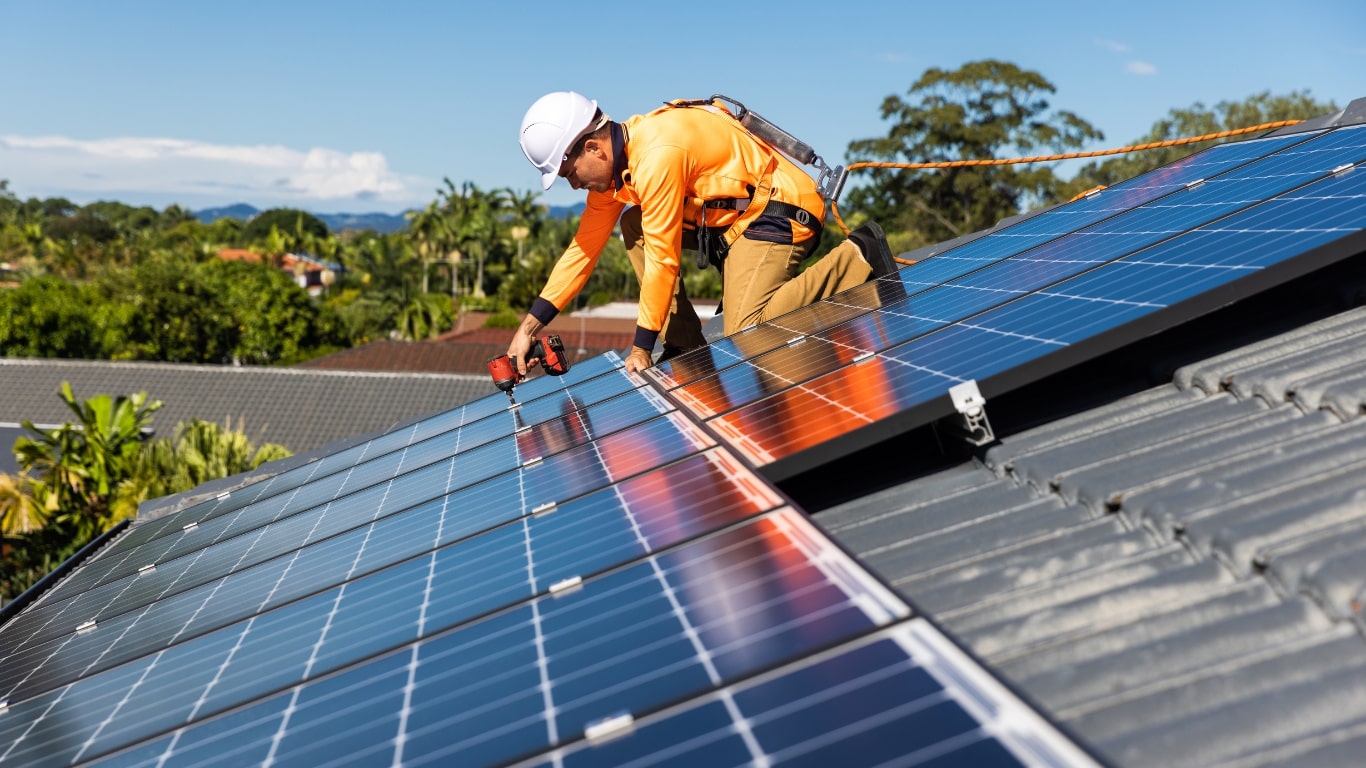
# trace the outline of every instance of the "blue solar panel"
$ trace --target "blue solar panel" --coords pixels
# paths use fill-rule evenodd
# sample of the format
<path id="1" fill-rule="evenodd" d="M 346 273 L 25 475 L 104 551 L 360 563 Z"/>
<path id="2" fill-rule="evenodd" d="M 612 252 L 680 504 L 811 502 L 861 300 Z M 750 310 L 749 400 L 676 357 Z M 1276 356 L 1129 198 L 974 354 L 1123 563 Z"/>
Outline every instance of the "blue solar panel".
<path id="1" fill-rule="evenodd" d="M 314 515 L 290 518 L 281 530 L 266 529 L 193 552 L 86 593 L 74 600 L 44 603 L 6 626 L 2 636 L 7 651 L 0 667 L 0 697 L 16 698 L 67 681 L 73 673 L 141 654 L 329 586 L 356 579 L 360 575 L 497 526 L 547 504 L 564 502 L 696 453 L 709 440 L 686 422 L 665 416 L 484 482 L 463 484 L 453 480 L 433 486 L 426 472 L 416 472 L 388 484 L 382 493 L 359 494 Z M 432 524 L 440 520 L 439 534 L 433 538 L 410 540 L 399 537 Z M 726 497 L 716 482 L 700 486 L 714 503 Z M 104 630 L 98 633 L 72 633 L 76 628 L 93 621 Z M 719 522 L 715 514 L 698 514 L 693 503 L 687 516 Z M 651 503 L 658 513 L 671 510 L 667 502 L 655 498 Z M 621 504 L 628 492 L 617 488 L 611 498 Z M 679 501 L 702 502 L 681 491 Z M 228 606 L 221 610 L 207 610 L 221 602 Z M 665 478 L 679 470 L 665 469 Z"/>
<path id="2" fill-rule="evenodd" d="M 1366 154 L 1366 129 L 1343 129 L 1298 144 L 1183 190 L 1011 256 L 1003 251 L 990 254 L 990 264 L 879 310 L 872 311 L 832 328 L 678 388 L 676 394 L 692 413 L 704 418 L 724 413 L 847 365 L 870 354 L 880 352 L 1161 241 L 1325 175 L 1341 165 L 1354 163 Z M 937 360 L 920 358 L 917 363 L 939 371 Z M 687 370 L 688 363 L 680 359 L 671 370 Z M 666 374 L 655 377 L 667 386 Z"/>
<path id="3" fill-rule="evenodd" d="M 868 314 L 824 335 L 841 342 L 836 346 L 805 342 L 795 348 L 823 360 L 801 370 L 822 372 L 803 380 L 786 370 L 751 372 L 743 365 L 681 389 L 680 402 L 705 415 L 722 413 L 708 423 L 757 464 L 769 464 L 920 406 L 936 405 L 939 417 L 948 413 L 947 388 L 974 379 L 988 397 L 1010 386 L 995 378 L 1075 345 L 1225 286 L 1241 284 L 1273 266 L 1300 273 L 1361 250 L 1355 240 L 1366 226 L 1366 205 L 1360 171 L 1339 170 L 1366 158 L 1366 128 L 1341 129 L 1163 201 L 1135 210 L 1132 227 L 1114 227 L 1130 217 L 1119 217 L 925 293 L 909 303 L 915 314 L 893 308 Z M 1225 303 L 1229 297 L 1217 292 L 1205 304 L 1185 307 L 1190 316 Z M 939 313 L 956 305 L 968 307 L 956 321 Z M 1060 257 L 1040 264 L 1032 260 L 1041 251 L 1056 252 Z M 1343 241 L 1318 260 L 1310 252 Z M 996 294 L 995 301 L 974 302 L 973 295 Z M 773 476 L 782 476 L 801 464 L 795 461 Z M 1205 219 L 1194 229 L 1178 228 Z M 766 366 L 762 356 L 752 366 Z"/>
<path id="4" fill-rule="evenodd" d="M 420 490 L 459 482 L 470 483 L 518 466 L 522 457 L 546 456 L 651 417 L 669 408 L 656 395 L 632 387 L 620 369 L 576 387 L 574 397 L 559 394 L 387 451 L 353 455 L 353 461 L 339 467 L 324 460 L 315 464 L 336 469 L 330 473 L 318 471 L 311 464 L 136 528 L 109 548 L 98 560 L 53 591 L 47 602 L 90 590 L 110 580 L 133 575 L 150 562 L 161 562 L 271 525 L 314 526 L 306 520 L 283 521 L 308 509 L 316 515 L 331 514 L 329 521 L 346 522 L 330 509 L 338 505 L 371 507 L 381 496 L 392 509 L 399 497 L 390 497 L 390 479 L 423 467 L 429 482 L 415 484 Z M 459 477 L 443 478 L 458 456 L 461 468 Z M 431 432 L 420 424 L 408 432 L 411 437 Z M 285 545 L 299 540 L 297 531 L 293 537 L 283 537 Z M 123 553 L 134 551 L 138 556 L 126 559 Z M 626 388 L 630 394 L 613 397 Z M 445 414 L 432 420 L 444 423 Z"/>
<path id="5" fill-rule="evenodd" d="M 1089 761 L 1070 744 L 1052 734 L 1037 716 L 991 679 L 972 673 L 973 667 L 930 624 L 915 619 L 636 721 L 523 764 L 527 766 L 563 765 L 569 768 L 636 765 L 665 766 L 794 765 L 837 766 L 998 766 L 1082 764 Z"/>
<path id="6" fill-rule="evenodd" d="M 1191 185 L 1322 134 L 1304 133 L 1219 145 L 1110 188 L 1101 193 L 1044 212 L 900 270 L 900 285 L 866 284 L 834 298 L 814 304 L 661 364 L 655 377 L 664 385 L 672 389 L 787 344 L 792 338 L 815 334 L 873 309 L 886 306 L 920 290 L 932 288 L 1013 255 L 1186 188 Z"/>
<path id="7" fill-rule="evenodd" d="M 538 547 L 532 517 L 469 541 L 465 546 L 443 549 L 195 638 L 12 702 L 0 720 L 0 759 L 35 765 L 69 764 L 108 755 L 113 765 L 139 760 L 206 765 L 262 760 L 322 764 L 330 759 L 359 760 L 369 749 L 415 765 L 452 759 L 487 765 L 575 739 L 599 721 L 622 712 L 645 712 L 877 628 L 905 615 L 905 607 L 872 581 L 860 579 L 853 564 L 820 537 L 798 513 L 781 509 L 740 525 L 593 576 L 538 592 L 539 581 L 568 572 L 560 538 L 547 532 L 547 549 Z M 543 574 L 539 567 L 543 550 L 553 565 Z"/>

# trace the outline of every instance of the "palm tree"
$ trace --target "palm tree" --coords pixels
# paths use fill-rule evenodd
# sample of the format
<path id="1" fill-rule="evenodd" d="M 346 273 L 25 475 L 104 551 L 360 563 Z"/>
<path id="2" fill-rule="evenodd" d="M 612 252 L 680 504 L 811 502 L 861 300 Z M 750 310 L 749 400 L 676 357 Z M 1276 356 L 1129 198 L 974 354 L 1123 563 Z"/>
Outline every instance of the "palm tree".
<path id="1" fill-rule="evenodd" d="M 484 279 L 485 261 L 499 239 L 499 225 L 507 205 L 502 189 L 484 193 L 473 183 L 465 182 L 458 191 L 448 177 L 445 181 L 446 189 L 440 192 L 444 201 L 441 207 L 450 219 L 456 248 L 464 253 L 472 255 L 475 259 L 476 271 L 471 292 L 475 298 L 485 298 Z"/>
<path id="2" fill-rule="evenodd" d="M 34 473 L 35 498 L 80 540 L 89 539 L 115 522 L 136 512 L 136 500 L 129 497 L 127 482 L 133 473 L 144 435 L 154 412 L 163 406 L 160 401 L 149 401 L 145 392 L 115 398 L 103 393 L 78 404 L 68 381 L 63 383 L 58 394 L 78 420 L 45 431 L 24 420 L 23 426 L 37 437 L 20 437 L 13 446 L 21 468 Z"/>
<path id="3" fill-rule="evenodd" d="M 25 534 L 41 529 L 47 523 L 41 504 L 34 495 L 33 481 L 25 472 L 18 475 L 0 474 L 0 536 L 9 537 Z"/>
<path id="4" fill-rule="evenodd" d="M 255 447 L 240 422 L 234 427 L 230 418 L 222 425 L 196 419 L 177 425 L 174 437 L 158 439 L 148 443 L 140 456 L 134 475 L 140 499 L 153 498 L 186 491 L 211 480 L 228 477 L 252 470 L 264 463 L 293 455 L 287 448 L 271 442 Z"/>

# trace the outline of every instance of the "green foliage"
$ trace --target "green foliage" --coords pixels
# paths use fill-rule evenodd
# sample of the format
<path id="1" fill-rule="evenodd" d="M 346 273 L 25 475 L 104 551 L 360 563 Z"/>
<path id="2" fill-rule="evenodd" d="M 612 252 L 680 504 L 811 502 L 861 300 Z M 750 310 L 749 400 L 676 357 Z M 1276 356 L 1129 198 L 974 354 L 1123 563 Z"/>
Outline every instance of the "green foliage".
<path id="1" fill-rule="evenodd" d="M 42 277 L 26 281 L 17 289 L 0 292 L 0 356 L 83 359 L 101 356 L 102 348 L 96 323 L 90 312 L 91 291 L 57 277 Z"/>
<path id="2" fill-rule="evenodd" d="M 230 361 L 240 334 L 227 308 L 193 266 L 162 259 L 152 259 L 129 270 L 108 273 L 97 283 L 104 300 L 96 311 L 106 334 L 104 340 L 105 349 L 110 358 L 190 363 L 222 363 Z"/>
<path id="3" fill-rule="evenodd" d="M 274 443 L 265 443 L 256 448 L 240 424 L 234 428 L 230 419 L 222 425 L 195 419 L 178 425 L 172 438 L 159 438 L 148 443 L 140 456 L 133 474 L 142 500 L 189 491 L 210 480 L 232 476 L 254 469 L 264 463 L 293 455 L 289 449 Z"/>
<path id="4" fill-rule="evenodd" d="M 892 94 L 881 105 L 881 116 L 892 123 L 887 136 L 854 141 L 848 146 L 851 161 L 928 162 L 992 158 L 1072 150 L 1103 135 L 1087 122 L 1069 111 L 1051 111 L 1047 96 L 1056 90 L 1042 75 L 1003 61 L 973 61 L 952 72 L 931 67 L 908 89 L 909 102 Z M 1063 183 L 1048 166 L 1003 165 L 920 171 L 874 170 L 870 182 L 849 192 L 850 207 L 880 222 L 885 230 L 914 232 L 925 242 L 939 241 L 987 227 L 1031 204 L 1048 203 L 1058 199 Z"/>
<path id="5" fill-rule="evenodd" d="M 301 210 L 285 208 L 277 208 L 264 211 L 252 217 L 242 229 L 241 240 L 244 244 L 252 244 L 266 241 L 273 229 L 288 236 L 302 240 L 306 236 L 321 238 L 327 237 L 329 232 L 325 223 L 312 214 Z"/>
<path id="6" fill-rule="evenodd" d="M 1284 95 L 1273 95 L 1267 90 L 1239 102 L 1221 101 L 1211 109 L 1198 102 L 1184 109 L 1172 109 L 1167 116 L 1157 121 L 1146 134 L 1128 143 L 1133 145 L 1157 142 L 1202 135 L 1286 120 L 1303 120 L 1335 112 L 1339 109 L 1332 101 L 1318 102 L 1306 91 L 1297 91 Z M 1108 186 L 1152 170 L 1212 146 L 1215 142 L 1204 142 L 1135 152 L 1084 165 L 1062 192 L 1066 199 L 1100 185 Z M 1246 134 L 1222 141 L 1247 139 Z"/>
<path id="7" fill-rule="evenodd" d="M 146 393 L 113 397 L 104 393 L 79 403 L 67 382 L 58 393 L 76 420 L 45 431 L 24 423 L 33 436 L 17 439 L 14 449 L 25 472 L 17 476 L 0 476 L 0 596 L 14 597 L 117 521 L 135 514 L 138 504 L 150 498 L 188 491 L 208 481 L 238 474 L 292 454 L 287 448 L 270 442 L 255 448 L 240 424 L 235 429 L 229 421 L 222 426 L 197 420 L 176 426 L 174 437 L 144 441 L 154 412 L 162 403 L 148 400 Z"/>
<path id="8" fill-rule="evenodd" d="M 39 429 L 26 420 L 22 425 L 35 436 L 19 438 L 13 447 L 21 468 L 35 476 L 33 496 L 56 524 L 69 531 L 74 538 L 85 541 L 136 510 L 136 501 L 128 483 L 134 472 L 144 436 L 143 431 L 150 423 L 152 414 L 163 405 L 158 401 L 149 401 L 146 393 L 114 397 L 99 395 L 78 403 L 68 382 L 63 382 L 59 395 L 77 420 L 49 430 Z"/>
<path id="9" fill-rule="evenodd" d="M 235 332 L 231 355 L 232 361 L 248 364 L 292 364 L 308 358 L 313 349 L 341 342 L 337 320 L 329 309 L 317 303 L 284 272 L 243 262 L 225 262 L 214 259 L 197 266 L 196 273 L 208 291 L 223 308 L 220 315 Z"/>
<path id="10" fill-rule="evenodd" d="M 449 296 L 428 293 L 415 296 L 400 309 L 398 321 L 400 339 L 411 341 L 434 338 L 452 327 L 454 315 L 452 302 Z"/>
<path id="11" fill-rule="evenodd" d="M 483 323 L 483 327 L 494 328 L 503 328 L 510 329 L 518 327 L 521 321 L 520 317 L 517 312 L 507 309 L 492 314 L 487 317 Z"/>

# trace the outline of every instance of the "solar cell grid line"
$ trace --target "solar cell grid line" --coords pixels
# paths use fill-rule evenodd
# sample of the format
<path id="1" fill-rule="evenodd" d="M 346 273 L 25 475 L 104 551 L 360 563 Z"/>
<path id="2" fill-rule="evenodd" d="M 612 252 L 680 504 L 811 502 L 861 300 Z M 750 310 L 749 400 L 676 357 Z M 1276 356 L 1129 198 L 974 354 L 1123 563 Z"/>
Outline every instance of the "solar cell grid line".
<path id="1" fill-rule="evenodd" d="M 129 608 L 118 601 L 126 597 L 128 584 L 176 585 L 182 590 L 203 582 L 182 581 L 183 574 L 198 563 L 198 554 L 212 546 L 224 570 L 230 562 L 241 568 L 320 538 L 329 536 L 417 502 L 440 495 L 446 484 L 444 467 L 439 465 L 419 473 L 396 492 L 391 492 L 392 481 L 324 505 L 309 514 L 296 515 L 267 526 L 268 536 L 246 534 L 225 540 L 207 525 L 204 540 L 178 553 L 158 549 L 153 553 L 165 559 L 142 561 L 142 567 L 131 569 L 140 561 L 131 559 L 127 572 L 68 600 L 48 601 L 18 615 L 0 631 L 5 648 L 22 649 L 34 637 L 59 636 L 92 619 L 103 620 L 110 613 Z M 649 409 L 619 407 L 598 420 L 597 426 L 615 430 L 658 411 L 659 399 L 640 396 L 639 401 L 652 404 Z M 550 456 L 548 439 L 531 431 L 507 438 L 504 450 L 513 459 L 517 450 L 513 441 L 542 446 Z M 466 485 L 475 482 L 491 473 L 474 474 L 463 460 L 464 470 L 459 480 Z M 574 436 L 565 430 L 551 430 L 558 447 L 568 447 Z M 591 481 L 574 478 L 571 465 L 567 478 L 569 487 Z M 206 568 L 199 573 L 218 574 L 218 569 Z M 132 594 L 135 603 L 146 595 Z M 146 565 L 155 568 L 149 574 Z M 506 466 L 517 466 L 514 460 Z M 251 549 L 251 558 L 244 556 Z"/>
<path id="2" fill-rule="evenodd" d="M 985 673 L 922 617 L 911 619 L 681 703 L 515 764 L 515 768 L 565 767 L 800 765 L 879 766 L 1096 766 L 1096 761 L 1035 711 Z M 759 748 L 758 756 L 740 733 L 751 733 Z M 738 714 L 728 710 L 723 695 L 735 702 Z"/>
<path id="3" fill-rule="evenodd" d="M 373 492 L 408 469 L 401 463 L 407 448 L 358 466 L 368 468 L 362 479 L 356 479 L 356 467 L 325 477 L 212 518 L 202 524 L 194 520 L 176 529 L 175 535 L 156 539 L 157 558 L 125 557 L 123 553 L 140 550 L 139 540 L 119 538 L 109 546 L 116 551 L 84 565 L 46 597 L 46 602 L 58 602 L 70 594 L 85 593 L 105 583 L 138 573 L 142 568 L 248 532 L 304 512 L 322 513 L 330 503 L 357 493 Z M 565 430 L 565 425 L 575 412 L 575 401 L 568 397 L 555 400 L 563 411 L 553 420 L 549 410 L 534 415 L 545 418 L 535 425 L 525 424 L 515 411 L 496 439 L 488 439 L 490 431 L 480 432 L 480 444 L 458 454 L 465 477 L 482 478 L 516 464 L 511 427 L 521 426 L 514 432 L 516 441 L 541 443 L 546 456 L 552 450 L 562 450 L 597 435 L 638 423 L 672 407 L 650 392 L 637 388 L 608 401 L 599 401 L 585 409 L 589 416 L 574 423 L 593 426 L 594 432 Z M 452 445 L 439 435 L 415 446 L 422 458 L 407 463 L 421 463 L 430 468 L 447 460 L 441 453 L 452 454 Z M 1 640 L 6 629 L 0 628 Z"/>
<path id="4" fill-rule="evenodd" d="M 452 522 L 449 529 L 469 536 L 527 510 L 573 498 L 710 446 L 710 439 L 692 423 L 675 415 L 607 435 L 594 445 L 578 447 L 506 473 L 503 481 L 476 487 L 459 497 L 463 506 L 478 508 L 491 487 L 512 485 L 514 492 L 501 495 L 501 517 L 491 519 L 488 514 L 464 514 L 463 526 Z M 130 586 L 142 582 L 177 583 L 185 566 L 199 564 L 197 551 L 178 562 L 164 563 L 149 572 L 141 572 L 65 604 L 52 604 L 42 613 L 23 615 L 6 627 L 4 656 L 0 658 L 0 670 L 24 675 L 33 664 L 41 663 L 46 643 L 69 641 L 78 627 L 93 623 L 113 633 L 142 616 L 138 608 L 154 602 L 159 610 L 176 610 L 181 603 L 167 600 L 170 591 L 159 587 L 124 601 Z M 198 581 L 180 584 L 183 592 L 236 571 L 359 526 L 371 531 L 373 521 L 413 506 L 412 493 L 423 503 L 442 497 L 441 489 L 452 483 L 466 489 L 473 485 L 469 477 L 448 479 L 435 486 L 423 474 L 453 473 L 454 461 L 407 479 L 413 490 L 405 490 L 401 481 L 377 490 L 351 515 L 337 505 L 310 520 L 299 515 L 284 522 L 299 527 L 299 533 L 265 531 L 250 542 L 267 541 L 273 545 L 250 560 L 232 549 L 219 558 L 220 566 L 206 566 Z M 527 508 L 508 503 L 517 499 L 516 490 L 529 492 Z M 128 643 L 121 650 L 126 654 L 137 652 L 139 645 Z M 308 524 L 315 527 L 308 535 L 301 532 Z M 122 622 L 110 620 L 131 612 Z M 0 680 L 7 680 L 8 672 L 0 671 Z"/>
<path id="5" fill-rule="evenodd" d="M 648 369 L 651 379 L 667 389 L 704 377 L 737 363 L 790 343 L 795 339 L 836 326 L 848 320 L 905 298 L 905 292 L 896 284 L 884 280 L 867 282 L 827 299 L 807 306 L 717 340 L 706 346 L 683 354 Z"/>
<path id="6" fill-rule="evenodd" d="M 675 397 L 702 419 L 721 414 L 895 346 L 1130 253 L 1330 173 L 1335 168 L 1366 158 L 1366 127 L 1338 130 L 1283 150 L 1175 194 L 1167 196 L 1003 260 L 916 295 L 913 299 L 855 318 L 838 326 L 675 389 Z"/>
<path id="7" fill-rule="evenodd" d="M 712 471 L 697 472 L 698 466 L 681 476 L 672 471 L 669 478 L 635 478 L 649 483 L 628 481 L 620 491 L 613 494 L 613 498 L 653 502 L 646 516 L 654 521 L 646 527 L 649 546 L 658 548 L 695 534 L 699 521 L 678 525 L 673 518 L 701 505 L 705 499 L 714 509 L 699 512 L 701 516 L 711 516 L 711 525 L 724 525 L 774 506 L 779 500 L 771 493 L 756 495 L 753 476 L 749 477 L 750 485 L 738 484 L 729 491 L 716 487 L 715 482 L 732 483 L 743 475 L 743 468 L 733 460 L 714 451 L 704 457 L 699 456 Z M 697 497 L 683 506 L 649 496 L 648 490 L 676 480 L 691 480 Z M 555 527 L 551 529 L 549 546 L 552 553 L 557 549 L 565 550 L 562 533 L 567 528 L 572 530 L 582 509 L 582 504 L 571 503 L 558 513 Z M 578 567 L 612 566 L 616 563 L 607 553 L 602 541 L 587 543 L 580 537 L 579 546 L 582 556 L 576 559 Z M 462 580 L 464 592 L 473 592 L 482 596 L 485 580 L 471 573 L 471 578 Z M 469 559 L 452 554 L 450 558 L 463 563 L 479 560 L 501 563 L 507 561 L 506 557 L 496 554 Z M 719 515 L 714 506 L 726 497 L 730 499 L 733 515 Z M 509 543 L 502 550 L 517 550 L 521 536 L 501 537 Z M 638 537 L 641 531 L 638 521 L 632 521 L 628 526 L 636 532 L 629 537 L 632 542 L 645 542 Z M 554 567 L 537 575 L 540 581 L 557 578 Z M 632 550 L 624 553 L 618 551 L 615 555 L 619 561 L 640 554 Z M 568 552 L 562 551 L 549 558 L 552 562 L 564 559 Z M 538 515 L 537 520 L 525 523 L 530 527 L 541 528 L 542 520 Z M 454 591 L 449 583 L 443 583 L 442 594 Z M 413 583 L 416 579 L 410 579 L 405 583 Z M 620 527 L 628 527 L 623 521 Z M 713 482 L 707 483 L 708 475 Z"/>
<path id="8" fill-rule="evenodd" d="M 407 761 L 417 764 L 454 755 L 484 765 L 547 747 L 545 721 L 553 717 L 561 739 L 572 738 L 602 714 L 625 709 L 639 712 L 712 688 L 690 643 L 680 632 L 679 614 L 663 595 L 652 562 L 658 564 L 709 652 L 725 651 L 718 668 L 730 680 L 869 631 L 905 613 L 903 605 L 872 580 L 833 580 L 813 560 L 845 557 L 838 549 L 807 552 L 812 536 L 794 537 L 790 531 L 811 525 L 788 507 L 536 598 L 556 708 L 546 711 L 536 664 L 529 604 L 521 603 L 416 640 L 418 666 L 411 668 L 411 644 L 384 649 L 304 683 L 259 685 L 231 703 L 204 700 L 210 684 L 241 687 L 242 665 L 259 674 L 274 675 L 272 665 L 256 666 L 260 649 L 248 648 L 253 636 L 212 633 L 200 648 L 181 646 L 10 706 L 0 724 L 1 758 L 39 765 L 83 764 L 124 749 L 148 756 L 145 742 L 206 745 L 206 754 L 187 751 L 161 756 L 205 765 L 232 749 L 231 759 L 274 747 L 277 760 L 316 764 L 351 753 L 347 734 L 365 731 L 364 745 L 403 743 Z M 294 665 L 307 656 L 331 606 L 318 600 L 305 628 L 296 616 L 262 615 L 252 620 L 294 630 L 287 645 L 270 648 L 289 651 Z M 763 634 L 742 653 L 724 649 L 727 644 L 757 630 Z M 361 702 L 384 702 L 356 723 L 344 719 Z M 426 571 L 413 567 L 418 593 L 440 595 L 439 585 L 426 585 Z M 280 732 L 281 699 L 294 701 L 290 728 Z M 713 574 L 723 570 L 746 579 L 718 586 Z M 186 726 L 185 714 L 198 706 L 198 718 Z M 357 701 L 352 695 L 368 686 L 375 689 Z M 400 711 L 407 730 L 396 740 Z M 410 707 L 393 706 L 409 691 Z M 226 680 L 222 672 L 238 672 L 239 680 Z M 216 729 L 229 724 L 230 735 Z"/>
<path id="9" fill-rule="evenodd" d="M 786 476 L 821 456 L 795 457 L 803 451 L 825 444 L 825 452 L 844 450 L 864 439 L 853 434 L 861 425 L 877 422 L 885 434 L 947 415 L 953 410 L 945 394 L 948 387 L 973 378 L 987 398 L 1077 362 L 1352 255 L 1366 247 L 1366 188 L 1359 168 L 1334 171 L 1297 188 L 1147 248 L 1138 250 L 958 323 L 930 333 L 856 364 L 711 420 L 709 425 L 748 455 L 771 478 Z M 1360 138 L 1366 130 L 1356 128 L 1348 138 Z"/>
<path id="10" fill-rule="evenodd" d="M 1263 161 L 1277 153 L 1295 150 L 1302 144 L 1318 138 L 1325 132 L 1315 131 L 1220 144 L 1078 200 L 1046 210 L 951 250 L 902 269 L 902 280 L 908 291 L 933 287 L 1059 237 L 1102 222 L 1135 208 L 1156 202 L 1197 182 L 1218 179 L 1244 170 L 1249 164 Z"/>
<path id="11" fill-rule="evenodd" d="M 813 304 L 660 364 L 655 379 L 668 388 L 680 386 L 789 343 L 795 334 L 812 334 L 864 312 L 837 313 L 832 321 L 820 322 L 819 316 L 828 312 L 831 301 L 844 308 L 872 310 L 901 300 L 906 294 L 933 287 L 1021 251 L 1181 189 L 1193 181 L 1212 177 L 1281 149 L 1313 138 L 1321 134 L 1317 131 L 1217 145 L 1153 171 L 1112 186 L 1102 192 L 1039 213 L 900 270 L 901 285 L 891 292 L 888 285 L 860 286 L 830 300 Z M 877 291 L 885 294 L 879 302 L 853 296 L 854 292 L 871 293 Z"/>
<path id="12" fill-rule="evenodd" d="M 569 576 L 607 567 L 641 553 L 632 548 L 644 540 L 657 550 L 776 506 L 778 498 L 735 461 L 714 451 L 698 455 L 700 463 L 673 463 L 678 455 L 664 455 L 659 467 L 623 465 L 620 454 L 635 460 L 647 452 L 610 445 L 593 459 L 610 471 L 630 473 L 615 490 L 559 496 L 559 505 L 509 506 L 505 495 L 499 516 L 479 515 L 481 528 L 469 524 L 466 500 L 487 499 L 487 493 L 454 494 L 434 504 L 385 520 L 401 524 L 418 515 L 439 520 L 443 533 L 434 546 L 474 540 L 520 515 L 536 518 L 528 527 L 548 533 L 539 558 L 541 587 Z M 182 593 L 121 616 L 101 617 L 97 632 L 70 633 L 9 653 L 0 667 L 0 699 L 17 700 L 151 652 L 171 642 L 182 642 L 237 621 L 425 553 L 433 546 L 411 538 L 433 527 L 428 525 L 374 525 L 279 558 L 263 566 L 207 584 L 199 590 Z M 648 507 L 624 518 L 620 499 Z M 688 441 L 675 436 L 676 454 L 688 457 Z M 707 440 L 696 426 L 675 419 L 696 433 L 694 443 Z M 665 433 L 645 439 L 670 439 Z M 459 515 L 447 514 L 447 508 L 459 510 Z"/>
<path id="13" fill-rule="evenodd" d="M 610 353 L 574 367 L 562 377 L 542 376 L 530 379 L 524 384 L 522 404 L 518 410 L 510 411 L 502 394 L 496 393 L 451 411 L 422 420 L 403 430 L 396 430 L 314 462 L 295 468 L 236 492 L 226 493 L 158 520 L 141 525 L 129 533 L 130 544 L 139 544 L 144 540 L 175 533 L 176 529 L 190 522 L 200 523 L 257 502 L 267 496 L 281 494 L 322 477 L 335 475 L 363 463 L 368 463 L 467 427 L 498 436 L 505 433 L 507 421 L 520 419 L 518 427 L 538 423 L 537 417 L 554 418 L 561 414 L 564 401 L 572 399 L 583 407 L 616 396 L 632 388 L 621 372 L 620 358 Z M 476 446 L 490 438 L 486 433 L 482 440 L 465 439 L 465 445 Z"/>

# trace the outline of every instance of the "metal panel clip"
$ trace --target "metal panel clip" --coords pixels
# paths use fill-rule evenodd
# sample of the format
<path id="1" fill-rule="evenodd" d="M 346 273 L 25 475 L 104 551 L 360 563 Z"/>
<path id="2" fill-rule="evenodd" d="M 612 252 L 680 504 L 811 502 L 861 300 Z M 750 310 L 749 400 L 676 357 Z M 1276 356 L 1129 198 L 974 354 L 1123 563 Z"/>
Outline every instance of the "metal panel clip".
<path id="1" fill-rule="evenodd" d="M 992 443 L 996 439 L 989 422 L 985 409 L 985 400 L 982 396 L 975 380 L 969 380 L 949 388 L 949 394 L 957 413 L 956 426 L 963 434 L 964 439 L 973 445 L 980 446 Z"/>

